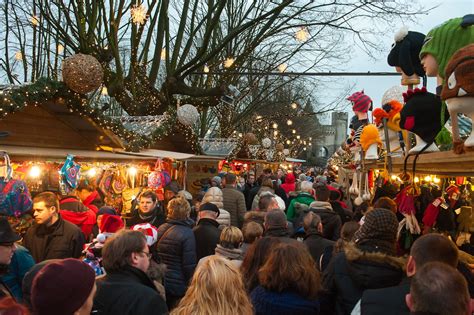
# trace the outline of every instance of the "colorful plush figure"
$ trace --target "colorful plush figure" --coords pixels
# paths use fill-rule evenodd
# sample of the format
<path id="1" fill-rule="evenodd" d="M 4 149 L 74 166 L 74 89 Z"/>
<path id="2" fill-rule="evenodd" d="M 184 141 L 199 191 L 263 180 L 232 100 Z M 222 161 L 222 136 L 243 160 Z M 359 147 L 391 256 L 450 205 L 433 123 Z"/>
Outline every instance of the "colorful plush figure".
<path id="1" fill-rule="evenodd" d="M 362 130 L 360 137 L 360 143 L 362 147 L 365 152 L 365 159 L 370 160 L 374 160 L 378 159 L 378 155 L 377 148 L 382 146 L 382 144 L 378 129 L 374 124 L 367 124 Z"/>
<path id="2" fill-rule="evenodd" d="M 446 67 L 446 81 L 442 89 L 441 98 L 446 101 L 449 112 L 452 118 L 453 135 L 454 153 L 463 153 L 465 148 L 472 150 L 474 149 L 474 131 L 470 135 L 465 141 L 463 145 L 459 135 L 458 114 L 463 113 L 474 119 L 474 44 L 470 44 L 457 51 L 452 57 Z"/>
<path id="3" fill-rule="evenodd" d="M 368 111 L 372 109 L 372 101 L 370 97 L 364 93 L 364 91 L 354 93 L 347 98 L 352 104 L 352 109 L 355 115 L 351 120 L 350 128 L 353 130 L 351 139 L 350 144 L 350 149 L 354 154 L 356 161 L 360 160 L 360 153 L 359 140 L 362 130 L 368 123 Z"/>
<path id="4" fill-rule="evenodd" d="M 396 67 L 397 72 L 402 73 L 401 85 L 418 85 L 420 82 L 420 77 L 425 77 L 425 72 L 420 62 L 419 53 L 425 38 L 424 34 L 417 32 L 409 31 L 407 27 L 403 27 L 394 35 L 395 41 L 389 54 L 387 60 L 390 66 Z"/>

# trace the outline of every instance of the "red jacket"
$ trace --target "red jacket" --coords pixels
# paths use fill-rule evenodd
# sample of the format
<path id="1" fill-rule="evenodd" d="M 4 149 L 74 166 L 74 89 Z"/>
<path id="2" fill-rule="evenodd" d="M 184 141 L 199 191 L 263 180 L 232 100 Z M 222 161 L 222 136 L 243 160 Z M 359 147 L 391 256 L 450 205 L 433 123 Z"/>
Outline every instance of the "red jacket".
<path id="1" fill-rule="evenodd" d="M 97 191 L 93 191 L 83 202 L 83 204 L 91 210 L 92 210 L 96 215 L 102 202 L 101 198 L 98 192 Z"/>
<path id="2" fill-rule="evenodd" d="M 281 183 L 281 188 L 283 188 L 287 195 L 288 196 L 290 192 L 295 191 L 296 187 L 295 186 L 295 178 L 294 174 L 290 172 L 290 173 L 287 174 L 285 178 L 285 181 L 282 185 Z"/>
<path id="3" fill-rule="evenodd" d="M 60 209 L 59 213 L 63 219 L 70 222 L 74 224 L 80 228 L 84 235 L 86 240 L 89 240 L 93 227 L 96 223 L 96 214 L 90 209 L 86 207 L 77 199 L 73 197 L 68 197 L 60 200 Z"/>

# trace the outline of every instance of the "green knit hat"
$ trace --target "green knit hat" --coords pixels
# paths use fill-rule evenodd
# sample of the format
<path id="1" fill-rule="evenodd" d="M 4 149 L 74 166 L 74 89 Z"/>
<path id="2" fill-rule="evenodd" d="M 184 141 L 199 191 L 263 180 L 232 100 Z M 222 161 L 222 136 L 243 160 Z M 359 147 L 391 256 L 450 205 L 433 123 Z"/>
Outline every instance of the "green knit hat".
<path id="1" fill-rule="evenodd" d="M 420 51 L 420 61 L 425 54 L 431 54 L 435 59 L 438 65 L 439 76 L 445 79 L 445 68 L 452 55 L 459 49 L 469 44 L 474 43 L 474 25 L 467 23 L 466 25 L 464 18 L 453 18 L 434 28 L 426 35 L 425 42 Z"/>

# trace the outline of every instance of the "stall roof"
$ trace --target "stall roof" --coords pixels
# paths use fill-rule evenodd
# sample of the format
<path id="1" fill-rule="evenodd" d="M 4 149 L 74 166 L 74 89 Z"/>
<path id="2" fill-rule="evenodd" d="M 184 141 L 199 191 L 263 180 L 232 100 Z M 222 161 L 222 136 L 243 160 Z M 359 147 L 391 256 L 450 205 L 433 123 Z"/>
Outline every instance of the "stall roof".
<path id="1" fill-rule="evenodd" d="M 50 148 L 6 145 L 1 145 L 0 150 L 6 151 L 13 160 L 36 160 L 40 159 L 63 160 L 66 158 L 67 154 L 71 154 L 82 160 L 105 161 L 115 161 L 119 162 L 136 161 L 147 161 L 154 160 L 154 158 L 142 156 L 133 156 L 103 151 L 86 150 Z"/>
<path id="2" fill-rule="evenodd" d="M 176 152 L 163 150 L 151 149 L 146 149 L 139 152 L 129 152 L 122 150 L 118 150 L 114 149 L 113 152 L 119 155 L 130 156 L 145 157 L 157 159 L 155 158 L 168 158 L 180 160 L 188 159 L 196 157 L 195 155 L 187 153 Z"/>
<path id="3" fill-rule="evenodd" d="M 287 157 L 286 160 L 288 162 L 299 163 L 303 163 L 307 161 L 305 160 L 300 159 L 292 158 Z"/>

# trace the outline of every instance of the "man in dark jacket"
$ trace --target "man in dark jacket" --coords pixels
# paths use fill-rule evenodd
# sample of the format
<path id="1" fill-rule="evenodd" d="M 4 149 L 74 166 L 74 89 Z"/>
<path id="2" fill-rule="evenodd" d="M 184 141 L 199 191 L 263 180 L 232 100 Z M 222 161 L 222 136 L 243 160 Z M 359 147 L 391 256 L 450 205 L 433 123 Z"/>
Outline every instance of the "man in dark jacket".
<path id="1" fill-rule="evenodd" d="M 16 248 L 15 242 L 16 242 L 22 238 L 14 232 L 9 224 L 7 218 L 1 216 L 0 221 L 0 276 L 2 276 L 8 272 L 8 268 Z M 6 284 L 0 279 L 0 299 L 4 297 L 13 297 L 12 293 Z"/>
<path id="2" fill-rule="evenodd" d="M 236 187 L 236 175 L 232 173 L 227 173 L 225 177 L 225 188 L 222 189 L 223 197 L 223 201 L 224 209 L 230 213 L 231 219 L 231 225 L 235 226 L 240 228 L 243 224 L 244 216 L 246 212 L 246 204 L 245 199 L 243 193 L 239 191 Z"/>
<path id="3" fill-rule="evenodd" d="M 103 265 L 107 273 L 105 277 L 97 281 L 97 291 L 94 301 L 93 310 L 99 314 L 115 314 L 119 315 L 150 314 L 167 314 L 168 311 L 165 302 L 158 292 L 152 280 L 147 276 L 146 272 L 149 268 L 151 255 L 148 248 L 144 234 L 139 231 L 122 230 L 106 242 L 103 248 Z"/>
<path id="4" fill-rule="evenodd" d="M 394 213 L 385 209 L 374 209 L 367 214 L 365 223 L 361 227 L 354 235 L 355 244 L 345 244 L 344 251 L 336 254 L 327 267 L 323 276 L 324 300 L 335 302 L 335 309 L 322 309 L 321 313 L 341 315 L 350 314 L 365 290 L 384 288 L 399 284 L 403 276 L 404 259 L 396 257 L 396 244 L 398 225 L 398 221 Z"/>
<path id="5" fill-rule="evenodd" d="M 193 230 L 196 241 L 196 255 L 198 262 L 201 258 L 215 254 L 215 249 L 219 241 L 220 236 L 221 232 L 219 229 L 219 224 L 216 220 L 220 213 L 219 208 L 215 205 L 211 203 L 205 203 L 200 206 L 199 210 L 198 215 L 199 220 L 197 226 Z"/>
<path id="6" fill-rule="evenodd" d="M 157 228 L 165 222 L 165 215 L 161 207 L 156 194 L 152 191 L 146 191 L 141 194 L 139 199 L 138 210 L 133 214 L 132 218 L 127 220 L 127 227 L 142 223 L 149 223 Z"/>
<path id="7" fill-rule="evenodd" d="M 266 213 L 264 224 L 264 237 L 274 237 L 289 238 L 290 234 L 288 228 L 288 222 L 284 213 L 284 212 L 278 209 L 276 209 Z"/>
<path id="8" fill-rule="evenodd" d="M 251 172 L 247 175 L 246 182 L 243 191 L 244 196 L 246 203 L 246 208 L 247 210 L 251 209 L 251 207 L 253 200 L 249 200 L 250 196 L 250 193 L 255 186 L 256 188 L 257 184 L 255 178 L 255 174 Z"/>
<path id="9" fill-rule="evenodd" d="M 305 233 L 304 242 L 308 249 L 315 262 L 318 267 L 320 266 L 320 261 L 321 255 L 325 252 L 326 248 L 334 246 L 335 242 L 324 238 L 322 234 L 323 228 L 320 217 L 316 213 L 310 212 L 303 218 L 303 225 Z"/>
<path id="10" fill-rule="evenodd" d="M 96 214 L 89 208 L 82 204 L 82 203 L 77 197 L 73 196 L 66 196 L 60 199 L 60 209 L 59 213 L 63 219 L 72 223 L 79 227 L 83 233 L 86 241 L 89 241 L 93 232 L 93 228 L 96 223 Z"/>
<path id="11" fill-rule="evenodd" d="M 339 215 L 333 210 L 331 205 L 329 202 L 329 190 L 325 184 L 318 184 L 316 187 L 316 200 L 310 204 L 310 211 L 311 211 L 319 215 L 321 219 L 323 227 L 323 236 L 328 239 L 335 241 L 339 239 L 340 235 L 341 223 L 341 219 Z"/>
<path id="12" fill-rule="evenodd" d="M 58 212 L 60 208 L 58 198 L 54 193 L 48 192 L 44 192 L 37 195 L 33 200 L 33 207 L 35 223 L 27 232 L 23 240 L 24 245 L 30 252 L 37 263 L 47 259 L 79 258 L 83 249 L 84 241 L 84 236 L 80 229 L 75 225 L 61 218 Z"/>
<path id="13" fill-rule="evenodd" d="M 405 297 L 410 291 L 410 284 L 412 278 L 419 269 L 428 263 L 433 262 L 440 262 L 445 263 L 455 268 L 458 263 L 458 250 L 452 241 L 440 234 L 427 234 L 417 239 L 414 243 L 411 249 L 406 268 L 406 276 L 398 286 L 364 291 L 361 301 L 354 309 L 352 314 L 360 314 L 369 315 L 373 314 L 396 315 L 407 315 L 411 313 L 406 304 Z"/>

